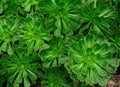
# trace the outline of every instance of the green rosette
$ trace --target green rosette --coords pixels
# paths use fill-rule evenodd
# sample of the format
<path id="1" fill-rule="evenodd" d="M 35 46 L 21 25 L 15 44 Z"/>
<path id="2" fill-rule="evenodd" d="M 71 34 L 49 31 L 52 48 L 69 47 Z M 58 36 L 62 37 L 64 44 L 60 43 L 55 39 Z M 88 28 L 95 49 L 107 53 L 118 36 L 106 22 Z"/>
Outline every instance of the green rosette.
<path id="1" fill-rule="evenodd" d="M 42 86 L 43 87 L 73 87 L 69 85 L 71 84 L 69 82 L 68 84 L 67 78 L 67 74 L 63 68 L 64 71 L 59 70 L 57 67 L 53 67 L 55 68 L 50 68 L 45 70 L 45 72 L 44 77 L 43 77 L 41 82 Z"/>
<path id="2" fill-rule="evenodd" d="M 57 27 L 56 28 L 54 31 L 54 35 L 56 36 L 60 36 L 62 34 L 68 35 L 72 35 L 73 33 L 73 31 L 77 30 L 79 28 L 80 24 L 79 19 L 78 10 L 76 6 L 76 4 L 78 0 L 44 0 L 40 2 L 40 6 L 41 10 L 40 12 L 45 15 L 47 16 L 44 16 L 48 19 L 46 20 L 50 22 L 49 23 L 53 24 Z"/>
<path id="3" fill-rule="evenodd" d="M 41 52 L 40 56 L 43 62 L 42 63 L 43 67 L 51 67 L 60 66 L 66 62 L 68 58 L 65 54 L 66 52 L 67 54 L 65 43 L 63 38 L 55 38 L 49 43 L 50 47 L 50 48 Z"/>
<path id="4" fill-rule="evenodd" d="M 40 64 L 38 62 L 38 58 L 34 56 L 35 57 L 31 57 L 24 54 L 24 52 L 26 52 L 25 50 L 20 48 L 21 49 L 17 49 L 16 52 L 15 50 L 16 54 L 10 55 L 4 55 L 0 60 L 1 68 L 1 72 L 2 70 L 1 74 L 3 77 L 1 78 L 7 78 L 3 81 L 6 82 L 7 80 L 7 85 L 12 85 L 9 87 L 20 87 L 21 83 L 22 85 L 23 83 L 24 87 L 30 87 L 31 84 L 35 84 L 36 83 L 37 75 L 37 70 L 40 66 Z"/>
<path id="5" fill-rule="evenodd" d="M 17 18 L 13 16 L 11 17 L 1 16 L 0 19 L 0 53 L 5 52 L 7 52 L 9 54 L 13 54 L 14 52 L 14 50 L 12 46 L 14 45 L 14 44 L 18 39 L 16 35 L 18 34 L 16 33 L 18 28 L 19 22 Z"/>
<path id="6" fill-rule="evenodd" d="M 103 86 L 103 85 L 107 84 L 107 82 L 110 78 L 111 77 L 111 73 L 114 73 L 119 65 L 119 59 L 113 57 L 114 52 L 116 52 L 117 48 L 114 44 L 109 42 L 101 35 L 97 35 L 96 32 L 92 32 L 86 36 L 80 35 L 78 39 L 72 39 L 71 42 L 72 43 L 70 47 L 69 46 L 69 50 L 68 54 L 69 58 L 67 67 L 70 72 L 70 74 L 77 77 L 77 79 L 81 81 L 81 82 L 85 82 L 90 85 L 97 84 L 97 83 Z"/>
<path id="7" fill-rule="evenodd" d="M 82 23 L 82 25 L 80 29 L 81 29 L 80 32 L 82 32 L 92 30 L 96 31 L 101 34 L 110 35 L 112 35 L 113 34 L 111 22 L 112 23 L 114 24 L 114 22 L 118 16 L 116 9 L 115 11 L 114 9 L 112 5 L 111 5 L 109 0 L 104 1 L 102 0 L 83 0 L 80 2 L 81 4 L 80 6 L 78 3 L 78 7 L 80 8 L 80 16 Z"/>
<path id="8" fill-rule="evenodd" d="M 44 19 L 42 17 L 38 18 L 36 14 L 31 14 L 29 15 L 28 15 L 26 19 L 21 19 L 21 25 L 19 29 L 18 37 L 20 38 L 20 46 L 27 46 L 28 54 L 35 53 L 35 52 L 39 52 L 41 51 L 49 48 L 49 45 L 45 42 L 50 41 L 51 37 L 50 33 L 46 28 L 44 25 Z"/>

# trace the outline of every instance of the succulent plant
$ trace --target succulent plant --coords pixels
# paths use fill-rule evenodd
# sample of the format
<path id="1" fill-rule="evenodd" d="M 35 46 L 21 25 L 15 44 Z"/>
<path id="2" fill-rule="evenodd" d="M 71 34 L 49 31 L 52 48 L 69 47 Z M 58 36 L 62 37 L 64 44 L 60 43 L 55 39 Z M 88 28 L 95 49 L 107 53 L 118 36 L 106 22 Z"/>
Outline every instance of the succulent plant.
<path id="1" fill-rule="evenodd" d="M 120 4 L 120 0 L 0 0 L 0 87 L 30 87 L 34 86 L 51 87 L 97 87 L 105 85 L 110 78 L 113 73 L 119 73 L 120 61 Z"/>
<path id="2" fill-rule="evenodd" d="M 51 39 L 51 35 L 50 35 L 48 30 L 45 28 L 44 24 L 44 20 L 45 19 L 36 17 L 36 14 L 32 15 L 33 14 L 29 15 L 26 19 L 22 19 L 21 22 L 21 26 L 19 30 L 19 34 L 20 42 L 21 46 L 23 46 L 27 45 L 28 53 L 31 54 L 33 52 L 39 51 L 49 48 L 49 45 L 44 41 L 49 41 Z"/>
<path id="3" fill-rule="evenodd" d="M 67 73 L 64 71 L 60 71 L 58 68 L 54 67 L 55 68 L 50 68 L 48 71 L 47 69 L 45 75 L 44 73 L 44 78 L 41 83 L 42 83 L 42 87 L 55 87 L 53 86 L 58 87 L 70 87 L 67 82 L 66 77 L 67 79 Z"/>
<path id="4" fill-rule="evenodd" d="M 31 6 L 36 5 L 40 2 L 37 0 L 22 0 L 22 1 L 21 6 L 25 8 L 23 9 L 28 12 L 29 10 L 30 12 Z M 21 1 L 21 0 L 20 0 L 20 1 Z"/>
<path id="5" fill-rule="evenodd" d="M 20 87 L 20 84 L 24 84 L 24 87 L 30 87 L 30 85 L 31 81 L 34 85 L 35 84 L 37 77 L 37 69 L 39 66 L 38 60 L 35 56 L 34 58 L 30 56 L 25 56 L 27 55 L 23 54 L 25 51 L 21 49 L 18 49 L 16 52 L 15 50 L 16 54 L 10 55 L 5 55 L 0 59 L 0 63 L 2 67 L 1 68 L 0 70 L 2 71 L 1 74 L 3 76 L 6 78 L 7 78 L 7 85 L 9 85 L 9 84 L 13 86 L 11 87 Z"/>
<path id="6" fill-rule="evenodd" d="M 47 18 L 47 19 L 53 23 L 54 23 L 54 25 L 58 28 L 56 29 L 55 29 L 54 33 L 56 36 L 60 36 L 62 34 L 70 35 L 74 33 L 72 32 L 78 29 L 76 28 L 78 28 L 80 23 L 79 22 L 79 17 L 78 13 L 77 15 L 78 11 L 75 6 L 76 6 L 77 0 L 44 0 L 40 2 L 41 12 L 43 14 L 48 15 Z M 51 21 L 52 20 L 54 21 Z"/>
<path id="7" fill-rule="evenodd" d="M 19 22 L 18 24 L 18 19 L 14 17 L 6 18 L 8 17 L 3 16 L 1 17 L 0 18 L 0 53 L 4 51 L 5 52 L 7 52 L 9 54 L 13 54 L 13 48 L 12 47 L 15 41 L 19 39 L 16 37 L 16 33 L 18 26 Z"/>
<path id="8" fill-rule="evenodd" d="M 4 5 L 6 2 L 6 0 L 1 0 L 0 3 L 0 15 L 2 13 L 4 9 Z"/>
<path id="9" fill-rule="evenodd" d="M 60 65 L 65 63 L 67 59 L 67 56 L 65 55 L 66 51 L 65 43 L 63 39 L 64 38 L 54 38 L 49 45 L 50 45 L 50 48 L 42 52 L 41 53 L 40 55 L 43 62 L 43 66 L 45 67 L 49 67 L 52 66 L 50 67 L 60 66 Z"/>
<path id="10" fill-rule="evenodd" d="M 80 28 L 80 32 L 84 32 L 86 30 L 94 30 L 98 32 L 98 33 L 102 33 L 110 35 L 114 34 L 113 33 L 111 29 L 111 25 L 110 25 L 112 21 L 116 19 L 117 17 L 117 13 L 114 9 L 109 3 L 109 1 L 97 0 L 87 0 L 87 1 L 83 3 L 80 5 L 78 4 L 79 9 L 80 7 L 80 15 L 82 23 L 82 27 Z"/>
<path id="11" fill-rule="evenodd" d="M 68 64 L 68 68 L 71 74 L 72 74 L 77 77 L 77 79 L 81 81 L 81 82 L 85 82 L 90 85 L 98 83 L 98 84 L 103 85 L 107 84 L 108 79 L 110 79 L 111 75 L 112 72 L 113 74 L 116 70 L 119 64 L 119 59 L 115 58 L 114 59 L 112 54 L 117 50 L 116 46 L 112 43 L 108 42 L 108 41 L 104 36 L 96 34 L 96 32 L 92 32 L 86 36 L 80 35 L 77 40 L 73 39 L 70 41 L 73 43 L 69 48 L 68 56 L 69 56 Z"/>
<path id="12" fill-rule="evenodd" d="M 38 5 L 39 1 L 37 0 L 16 0 L 18 1 L 14 0 L 7 0 L 6 4 L 7 3 L 5 10 L 4 8 L 5 11 L 4 11 L 6 15 L 10 15 L 8 16 L 13 15 L 17 15 L 18 17 L 19 14 L 23 15 L 27 13 L 25 12 L 30 12 L 32 8 L 32 6 L 37 5 Z"/>
<path id="13" fill-rule="evenodd" d="M 115 39 L 114 39 L 116 44 L 120 47 L 120 29 L 115 35 Z"/>

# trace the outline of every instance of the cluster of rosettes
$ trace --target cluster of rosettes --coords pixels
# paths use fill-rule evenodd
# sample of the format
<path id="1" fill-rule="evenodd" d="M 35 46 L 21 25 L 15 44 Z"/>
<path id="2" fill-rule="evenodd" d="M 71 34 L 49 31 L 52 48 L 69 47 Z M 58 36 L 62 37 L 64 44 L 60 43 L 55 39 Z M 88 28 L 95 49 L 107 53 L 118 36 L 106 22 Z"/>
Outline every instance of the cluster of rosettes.
<path id="1" fill-rule="evenodd" d="M 101 85 L 105 85 L 107 82 L 109 78 L 110 80 L 111 75 L 110 74 L 115 72 L 119 64 L 119 60 L 117 58 L 113 58 L 112 54 L 114 54 L 114 53 L 117 49 L 115 45 L 107 41 L 102 35 L 98 35 L 94 33 L 90 34 L 86 35 L 88 36 L 84 36 L 80 35 L 78 41 L 72 40 L 71 39 L 72 43 L 73 43 L 71 47 L 69 47 L 69 56 L 68 65 L 70 73 L 75 75 L 80 81 L 85 82 L 90 85 L 98 83 Z"/>

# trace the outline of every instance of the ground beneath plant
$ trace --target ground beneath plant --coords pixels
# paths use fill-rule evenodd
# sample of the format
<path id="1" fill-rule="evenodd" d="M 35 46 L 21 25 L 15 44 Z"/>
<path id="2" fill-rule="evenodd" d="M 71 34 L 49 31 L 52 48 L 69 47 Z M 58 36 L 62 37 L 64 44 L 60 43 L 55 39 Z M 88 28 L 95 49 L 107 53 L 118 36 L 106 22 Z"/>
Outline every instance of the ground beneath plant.
<path id="1" fill-rule="evenodd" d="M 102 87 L 120 87 L 120 75 L 116 73 L 114 74 L 113 74 L 111 79 L 109 80 L 107 85 Z"/>

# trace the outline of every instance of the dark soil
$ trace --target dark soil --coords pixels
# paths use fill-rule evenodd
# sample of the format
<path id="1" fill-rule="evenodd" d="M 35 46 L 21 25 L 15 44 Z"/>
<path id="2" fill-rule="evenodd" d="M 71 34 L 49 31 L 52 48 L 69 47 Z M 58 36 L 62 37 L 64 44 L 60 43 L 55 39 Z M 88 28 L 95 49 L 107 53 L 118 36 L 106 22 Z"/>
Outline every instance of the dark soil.
<path id="1" fill-rule="evenodd" d="M 116 73 L 114 74 L 113 74 L 111 79 L 109 80 L 107 85 L 102 87 L 120 87 L 120 75 Z"/>
<path id="2" fill-rule="evenodd" d="M 39 79 L 37 79 L 36 84 L 31 86 L 32 87 L 42 87 L 41 82 L 41 80 Z"/>

